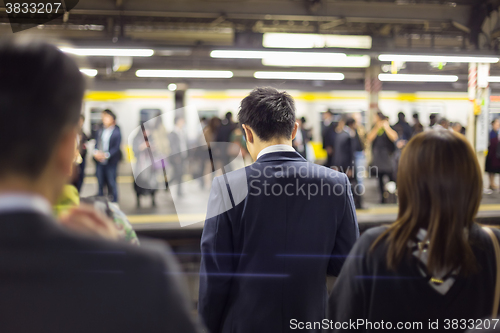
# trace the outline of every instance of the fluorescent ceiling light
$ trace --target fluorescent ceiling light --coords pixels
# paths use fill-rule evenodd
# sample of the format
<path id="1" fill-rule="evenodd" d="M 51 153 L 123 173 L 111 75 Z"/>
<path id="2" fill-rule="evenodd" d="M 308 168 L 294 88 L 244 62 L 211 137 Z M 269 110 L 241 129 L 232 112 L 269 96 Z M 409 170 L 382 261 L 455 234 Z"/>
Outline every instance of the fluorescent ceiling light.
<path id="1" fill-rule="evenodd" d="M 499 62 L 500 58 L 496 57 L 481 57 L 459 56 L 443 56 L 421 55 L 404 55 L 386 54 L 382 54 L 377 58 L 381 61 L 411 62 L 433 62 L 462 63 L 495 63 Z"/>
<path id="2" fill-rule="evenodd" d="M 262 71 L 258 71 L 254 73 L 254 77 L 258 79 L 281 79 L 304 80 L 344 80 L 344 74 L 340 73 L 334 73 L 312 72 L 274 72 Z"/>
<path id="3" fill-rule="evenodd" d="M 233 72 L 229 71 L 205 70 L 147 70 L 144 69 L 136 71 L 136 77 L 162 77 L 185 78 L 229 78 L 233 77 Z"/>
<path id="4" fill-rule="evenodd" d="M 95 77 L 97 75 L 98 71 L 95 69 L 90 69 L 82 68 L 81 67 L 80 72 L 88 76 Z"/>
<path id="5" fill-rule="evenodd" d="M 313 58 L 318 59 L 329 60 L 331 61 L 345 58 L 347 54 L 341 53 L 311 52 L 303 52 L 281 51 L 256 51 L 234 50 L 213 50 L 210 55 L 213 58 L 226 58 L 249 59 L 261 59 L 265 58 L 267 59 L 272 58 L 279 59 L 290 58 L 295 60 Z"/>
<path id="6" fill-rule="evenodd" d="M 454 82 L 458 81 L 458 76 L 454 75 L 431 75 L 409 74 L 379 74 L 378 78 L 381 81 L 385 81 L 408 82 Z"/>
<path id="7" fill-rule="evenodd" d="M 287 33 L 264 33 L 263 38 L 263 47 L 280 48 L 323 48 L 328 47 L 370 49 L 372 46 L 372 40 L 371 36 L 343 35 L 319 34 L 309 34 Z"/>
<path id="8" fill-rule="evenodd" d="M 492 82 L 496 83 L 500 82 L 500 76 L 489 76 L 488 78 L 488 82 Z"/>
<path id="9" fill-rule="evenodd" d="M 143 57 L 148 57 L 153 55 L 154 51 L 151 49 L 111 49 L 89 48 L 61 48 L 61 51 L 72 54 L 82 56 L 120 56 Z"/>
<path id="10" fill-rule="evenodd" d="M 265 58 L 262 59 L 262 64 L 266 66 L 300 67 L 338 67 L 361 68 L 366 68 L 370 66 L 370 56 L 366 55 L 347 55 L 345 58 L 332 60 L 332 59 L 316 59 L 312 57 L 304 57 L 303 59 L 285 58 L 281 57 Z"/>

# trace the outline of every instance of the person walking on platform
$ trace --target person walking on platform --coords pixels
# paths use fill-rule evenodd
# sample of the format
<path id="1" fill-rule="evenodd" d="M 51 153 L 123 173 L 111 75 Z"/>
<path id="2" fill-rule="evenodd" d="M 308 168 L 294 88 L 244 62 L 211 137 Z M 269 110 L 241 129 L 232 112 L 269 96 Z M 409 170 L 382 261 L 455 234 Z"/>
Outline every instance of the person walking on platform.
<path id="1" fill-rule="evenodd" d="M 121 134 L 119 126 L 116 123 L 116 116 L 111 110 L 107 109 L 102 112 L 102 115 L 103 128 L 98 131 L 96 137 L 96 149 L 94 152 L 94 159 L 96 163 L 96 176 L 98 180 L 99 191 L 98 193 L 99 197 L 104 195 L 104 188 L 106 185 L 107 191 L 107 195 L 113 197 L 110 199 L 114 202 L 118 201 L 117 181 L 116 183 L 118 164 L 122 157 L 120 146 L 121 144 Z"/>
<path id="2" fill-rule="evenodd" d="M 496 287 L 500 287 L 497 269 L 499 259 L 494 251 L 499 242 L 500 232 L 494 228 L 486 229 L 474 222 L 481 202 L 482 192 L 482 174 L 474 150 L 463 135 L 445 130 L 433 130 L 419 134 L 409 141 L 401 156 L 398 177 L 399 211 L 396 221 L 388 226 L 375 227 L 365 231 L 352 250 L 337 280 L 329 299 L 328 320 L 335 323 L 363 320 L 365 324 L 357 327 L 356 332 L 396 331 L 427 332 L 444 332 L 450 329 L 456 332 L 463 332 L 474 323 L 482 326 L 483 318 L 496 318 L 498 314 L 498 300 L 495 296 Z M 338 327 L 330 327 L 329 332 L 345 332 Z"/>
<path id="3" fill-rule="evenodd" d="M 199 315 L 211 333 L 247 332 L 294 332 L 294 321 L 322 321 L 326 312 L 326 276 L 339 274 L 345 258 L 359 235 L 352 195 L 347 176 L 334 170 L 308 162 L 291 146 L 298 128 L 295 117 L 295 105 L 291 95 L 269 87 L 261 87 L 254 90 L 242 100 L 238 117 L 246 138 L 248 150 L 255 162 L 251 165 L 215 178 L 212 185 L 201 243 L 202 256 L 200 274 Z M 321 332 L 320 328 L 308 332 Z"/>
<path id="4" fill-rule="evenodd" d="M 55 205 L 64 185 L 69 182 L 75 157 L 75 142 L 79 129 L 78 124 L 85 87 L 85 80 L 76 63 L 55 46 L 34 40 L 14 39 L 0 41 L 0 78 L 0 92 L 1 99 L 0 116 L 0 202 L 0 294 L 1 332 L 101 333 L 118 332 L 123 333 L 152 332 L 198 333 L 202 330 L 193 319 L 179 279 L 179 270 L 171 251 L 166 245 L 144 241 L 141 248 L 117 241 L 117 231 L 111 221 L 90 207 L 72 207 L 63 219 L 55 220 L 51 207 Z"/>

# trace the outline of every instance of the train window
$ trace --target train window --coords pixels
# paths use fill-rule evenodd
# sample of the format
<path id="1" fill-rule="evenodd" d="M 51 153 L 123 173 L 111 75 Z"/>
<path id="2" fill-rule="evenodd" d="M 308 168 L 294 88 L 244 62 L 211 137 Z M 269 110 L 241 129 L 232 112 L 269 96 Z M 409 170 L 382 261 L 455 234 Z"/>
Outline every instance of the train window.
<path id="1" fill-rule="evenodd" d="M 218 117 L 220 111 L 216 110 L 208 109 L 210 110 L 198 110 L 198 115 L 201 120 L 203 118 L 210 119 L 214 117 Z"/>
<path id="2" fill-rule="evenodd" d="M 162 113 L 163 112 L 159 109 L 141 109 L 140 112 L 140 122 L 141 124 L 153 118 L 161 115 Z"/>

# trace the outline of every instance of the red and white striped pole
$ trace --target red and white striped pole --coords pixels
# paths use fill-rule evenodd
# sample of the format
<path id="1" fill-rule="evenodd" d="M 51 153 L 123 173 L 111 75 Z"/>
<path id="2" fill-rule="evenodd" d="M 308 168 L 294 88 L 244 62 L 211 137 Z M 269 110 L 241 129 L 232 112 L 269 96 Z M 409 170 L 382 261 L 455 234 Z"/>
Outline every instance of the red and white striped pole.
<path id="1" fill-rule="evenodd" d="M 468 85 L 468 95 L 469 101 L 473 102 L 476 98 L 477 86 L 477 63 L 471 63 L 469 64 Z"/>

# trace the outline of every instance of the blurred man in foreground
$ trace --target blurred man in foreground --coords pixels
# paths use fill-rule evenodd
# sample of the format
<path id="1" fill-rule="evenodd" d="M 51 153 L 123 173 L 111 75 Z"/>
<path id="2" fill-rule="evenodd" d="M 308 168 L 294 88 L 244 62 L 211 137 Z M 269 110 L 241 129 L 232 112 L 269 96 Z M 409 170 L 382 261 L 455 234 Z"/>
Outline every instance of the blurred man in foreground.
<path id="1" fill-rule="evenodd" d="M 179 272 L 172 257 L 164 247 L 143 244 L 143 248 L 107 241 L 95 235 L 116 238 L 116 233 L 109 221 L 88 208 L 76 208 L 63 219 L 64 225 L 72 227 L 72 232 L 52 218 L 51 207 L 56 201 L 63 186 L 69 179 L 75 155 L 75 143 L 84 88 L 84 80 L 75 63 L 54 46 L 34 41 L 24 42 L 14 39 L 0 42 L 0 157 L 0 252 L 0 325 L 3 333 L 22 332 L 197 332 L 175 278 Z M 94 238 L 78 234 L 74 231 L 92 234 Z"/>
<path id="2" fill-rule="evenodd" d="M 338 275 L 345 259 L 359 234 L 349 181 L 346 175 L 328 168 L 307 162 L 291 145 L 298 129 L 295 117 L 295 105 L 290 95 L 272 88 L 256 88 L 242 101 L 238 117 L 244 131 L 248 149 L 255 163 L 243 169 L 234 171 L 214 179 L 211 191 L 201 245 L 202 253 L 200 284 L 199 313 L 211 333 L 248 332 L 294 332 L 294 321 L 320 321 L 325 318 L 326 304 L 326 275 Z"/>

